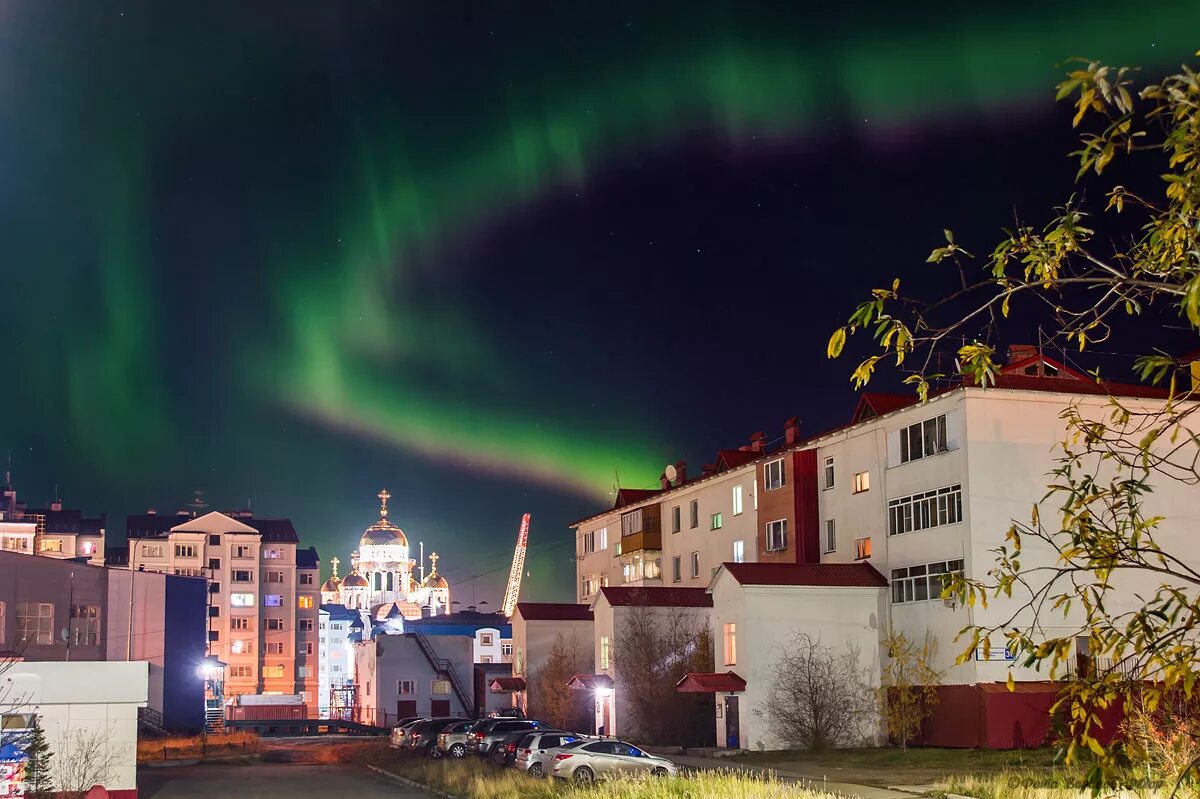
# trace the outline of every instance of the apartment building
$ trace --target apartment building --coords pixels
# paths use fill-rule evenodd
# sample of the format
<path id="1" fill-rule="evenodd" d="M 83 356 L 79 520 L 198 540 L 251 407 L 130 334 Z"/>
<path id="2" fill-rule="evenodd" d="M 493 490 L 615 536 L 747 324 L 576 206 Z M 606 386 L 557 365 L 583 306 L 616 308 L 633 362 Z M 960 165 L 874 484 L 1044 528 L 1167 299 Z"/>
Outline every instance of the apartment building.
<path id="1" fill-rule="evenodd" d="M 686 461 L 671 465 L 661 477 L 659 490 L 621 489 L 612 509 L 574 523 L 576 535 L 578 602 L 589 603 L 604 586 L 669 586 L 704 587 L 722 562 L 752 562 L 758 559 L 756 464 L 762 453 L 766 436 L 759 432 L 741 449 L 719 450 L 713 463 L 705 466 L 700 475 L 689 480 Z"/>
<path id="2" fill-rule="evenodd" d="M 61 499 L 57 499 L 44 508 L 29 508 L 24 501 L 19 500 L 9 472 L 5 472 L 3 485 L 0 485 L 0 550 L 55 558 L 85 561 L 98 566 L 104 564 L 105 550 L 105 516 L 87 517 L 80 510 L 64 509 Z"/>
<path id="3" fill-rule="evenodd" d="M 185 513 L 163 517 L 153 512 L 128 518 L 128 568 L 206 578 L 209 586 L 208 625 L 209 653 L 225 664 L 224 695 L 227 702 L 243 694 L 299 694 L 313 716 L 317 714 L 319 683 L 319 600 L 318 563 L 315 549 L 299 547 L 299 538 L 289 519 L 256 518 L 248 511 L 225 513 L 213 511 L 197 518 Z"/>
<path id="4" fill-rule="evenodd" d="M 359 612 L 338 604 L 322 604 L 319 608 L 319 632 L 318 651 L 319 655 L 318 718 L 331 718 L 331 709 L 337 705 L 332 699 L 332 689 L 343 689 L 354 684 L 354 644 L 350 636 L 356 634 L 361 635 L 365 625 Z"/>

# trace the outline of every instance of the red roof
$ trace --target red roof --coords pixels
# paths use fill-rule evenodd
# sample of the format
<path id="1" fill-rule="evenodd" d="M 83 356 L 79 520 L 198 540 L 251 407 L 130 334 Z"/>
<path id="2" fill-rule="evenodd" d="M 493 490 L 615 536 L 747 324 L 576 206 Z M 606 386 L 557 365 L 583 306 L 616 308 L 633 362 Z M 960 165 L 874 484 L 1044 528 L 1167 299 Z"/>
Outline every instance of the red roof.
<path id="1" fill-rule="evenodd" d="M 837 587 L 887 587 L 887 580 L 870 564 L 863 562 L 849 563 L 795 564 L 781 563 L 724 563 L 723 566 L 740 585 L 775 585 Z"/>
<path id="2" fill-rule="evenodd" d="M 745 450 L 735 449 L 723 449 L 718 451 L 718 455 L 714 465 L 716 473 L 742 466 L 752 462 L 762 456 L 763 452 L 750 449 Z"/>
<path id="3" fill-rule="evenodd" d="M 687 673 L 677 684 L 677 692 L 711 693 L 720 692 L 743 692 L 746 688 L 746 681 L 731 670 L 723 673 Z"/>
<path id="4" fill-rule="evenodd" d="M 575 674 L 567 684 L 568 688 L 574 690 L 612 689 L 614 684 L 610 676 L 603 674 Z"/>
<path id="5" fill-rule="evenodd" d="M 1014 374 L 997 374 L 993 388 L 1001 389 L 1088 395 L 1100 395 L 1148 399 L 1166 399 L 1170 393 L 1165 389 L 1152 386 L 1105 381 L 1097 382 L 1091 379 L 1083 380 L 1067 378 L 1041 377 L 1032 375 Z"/>
<path id="6" fill-rule="evenodd" d="M 526 688 L 526 681 L 518 677 L 500 677 L 492 679 L 489 685 L 489 690 L 493 693 L 509 693 L 519 691 L 524 691 Z"/>
<path id="7" fill-rule="evenodd" d="M 593 614 L 589 606 L 585 604 L 567 603 L 541 603 L 521 602 L 515 607 L 525 621 L 556 620 L 574 620 L 589 621 L 593 620 Z"/>
<path id="8" fill-rule="evenodd" d="M 712 607 L 712 598 L 704 588 L 660 587 L 619 587 L 607 586 L 600 589 L 600 593 L 604 595 L 611 606 L 665 607 Z"/>
<path id="9" fill-rule="evenodd" d="M 851 418 L 851 425 L 862 421 L 887 414 L 905 407 L 918 403 L 918 397 L 914 394 L 900 394 L 869 392 L 865 392 L 861 395 Z"/>
<path id="10" fill-rule="evenodd" d="M 645 489 L 623 488 L 618 490 L 617 496 L 613 508 L 615 509 L 622 508 L 643 501 L 662 492 L 658 489 Z"/>

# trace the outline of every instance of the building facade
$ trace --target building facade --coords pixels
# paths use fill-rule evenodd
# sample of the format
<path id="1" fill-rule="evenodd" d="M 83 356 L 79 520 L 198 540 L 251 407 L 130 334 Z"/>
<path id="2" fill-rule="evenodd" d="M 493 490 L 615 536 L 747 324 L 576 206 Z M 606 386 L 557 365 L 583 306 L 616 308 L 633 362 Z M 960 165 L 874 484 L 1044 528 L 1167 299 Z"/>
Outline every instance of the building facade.
<path id="1" fill-rule="evenodd" d="M 316 550 L 301 548 L 293 524 L 287 519 L 255 518 L 248 510 L 226 514 L 214 511 L 198 517 L 179 516 L 158 518 L 154 513 L 129 518 L 129 569 L 199 577 L 208 580 L 209 598 L 207 612 L 209 653 L 225 664 L 224 697 L 227 702 L 243 694 L 299 694 L 313 716 L 318 710 L 319 662 L 318 606 L 320 601 Z"/>
<path id="2" fill-rule="evenodd" d="M 592 672 L 595 668 L 592 659 L 594 648 L 594 618 L 589 605 L 570 603 L 543 603 L 519 602 L 511 620 L 513 643 L 512 675 L 520 682 L 513 696 L 514 703 L 527 713 L 537 713 L 537 708 L 530 708 L 528 684 L 549 658 L 555 646 L 560 644 L 578 659 L 576 671 L 580 673 Z"/>
<path id="3" fill-rule="evenodd" d="M 353 690 L 356 683 L 354 673 L 355 661 L 353 636 L 357 635 L 360 641 L 364 623 L 360 614 L 341 605 L 322 604 L 319 609 L 319 641 L 318 645 L 319 659 L 318 718 L 330 718 L 332 709 L 343 710 L 342 703 L 334 699 L 334 691 L 344 692 Z"/>
<path id="4" fill-rule="evenodd" d="M 0 485 L 0 550 L 63 559 L 77 560 L 103 566 L 105 557 L 105 516 L 85 517 L 80 510 L 64 509 L 61 499 L 56 499 L 44 508 L 30 508 L 18 498 L 9 473 L 5 472 L 3 485 Z"/>
<path id="5" fill-rule="evenodd" d="M 204 686 L 196 671 L 205 656 L 205 615 L 207 594 L 203 580 L 162 574 L 142 573 L 0 551 L 0 658 L 39 662 L 93 662 L 141 661 L 147 664 L 147 706 L 158 715 L 155 722 L 172 731 L 195 731 L 204 724 Z"/>
<path id="6" fill-rule="evenodd" d="M 355 647 L 355 670 L 359 683 L 357 721 L 380 726 L 392 726 L 401 718 L 417 716 L 451 716 L 474 717 L 471 678 L 473 674 L 473 638 L 466 636 L 442 636 L 436 642 L 436 651 L 428 650 L 416 633 L 379 635 Z"/>

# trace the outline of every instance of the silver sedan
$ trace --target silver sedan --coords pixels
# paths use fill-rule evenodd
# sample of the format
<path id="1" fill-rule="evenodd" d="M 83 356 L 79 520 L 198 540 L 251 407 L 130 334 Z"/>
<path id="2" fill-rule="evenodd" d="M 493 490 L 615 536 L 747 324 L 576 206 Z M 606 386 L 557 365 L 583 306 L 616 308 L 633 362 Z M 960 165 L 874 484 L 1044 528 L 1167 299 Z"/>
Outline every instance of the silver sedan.
<path id="1" fill-rule="evenodd" d="M 675 776 L 678 772 L 677 766 L 669 760 L 647 753 L 628 743 L 613 739 L 605 739 L 577 744 L 547 752 L 553 755 L 551 773 L 554 777 L 584 784 L 625 774 L 649 774 L 662 777 Z"/>

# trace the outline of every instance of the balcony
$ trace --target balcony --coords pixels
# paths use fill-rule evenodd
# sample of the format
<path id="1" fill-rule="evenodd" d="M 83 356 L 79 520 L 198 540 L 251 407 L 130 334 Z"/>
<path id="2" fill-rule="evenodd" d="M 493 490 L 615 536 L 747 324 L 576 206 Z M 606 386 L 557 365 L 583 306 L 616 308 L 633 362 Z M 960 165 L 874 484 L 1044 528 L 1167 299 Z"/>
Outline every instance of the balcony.
<path id="1" fill-rule="evenodd" d="M 661 532 L 657 530 L 642 530 L 642 531 L 628 535 L 622 537 L 620 542 L 621 554 L 627 554 L 644 550 L 662 550 L 662 539 Z"/>

